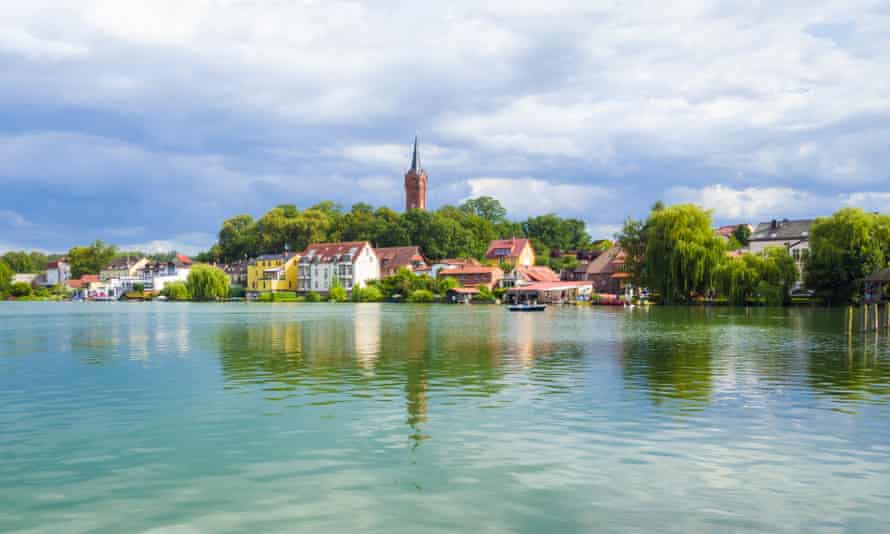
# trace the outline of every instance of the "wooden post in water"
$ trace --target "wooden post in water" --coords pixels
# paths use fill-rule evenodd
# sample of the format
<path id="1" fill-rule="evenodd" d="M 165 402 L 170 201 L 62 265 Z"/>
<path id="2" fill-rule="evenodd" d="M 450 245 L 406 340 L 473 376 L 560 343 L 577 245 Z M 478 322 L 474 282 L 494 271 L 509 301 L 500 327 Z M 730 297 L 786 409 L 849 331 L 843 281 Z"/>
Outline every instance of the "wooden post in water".
<path id="1" fill-rule="evenodd" d="M 873 306 L 873 319 L 874 331 L 877 332 L 879 331 L 879 307 L 877 303 L 876 302 Z"/>
<path id="2" fill-rule="evenodd" d="M 853 331 L 853 315 L 854 309 L 852 305 L 849 305 L 847 312 L 847 332 L 848 336 L 851 336 Z"/>
<path id="3" fill-rule="evenodd" d="M 862 309 L 862 319 L 863 317 L 862 326 L 862 332 L 866 332 L 868 328 L 868 306 L 867 304 L 863 304 Z"/>

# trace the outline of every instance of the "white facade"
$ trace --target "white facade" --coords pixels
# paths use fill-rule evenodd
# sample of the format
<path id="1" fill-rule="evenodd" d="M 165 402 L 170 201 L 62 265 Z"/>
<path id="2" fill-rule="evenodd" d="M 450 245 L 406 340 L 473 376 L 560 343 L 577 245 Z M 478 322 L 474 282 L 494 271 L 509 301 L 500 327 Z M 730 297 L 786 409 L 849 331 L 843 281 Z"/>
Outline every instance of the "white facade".
<path id="1" fill-rule="evenodd" d="M 344 289 L 351 291 L 353 287 L 364 287 L 369 280 L 378 279 L 380 275 L 378 258 L 368 243 L 346 243 L 344 244 L 333 244 L 309 245 L 300 260 L 298 271 L 298 291 L 325 293 L 330 292 L 335 277 Z"/>
<path id="2" fill-rule="evenodd" d="M 46 283 L 47 286 L 54 286 L 65 282 L 70 279 L 71 275 L 70 267 L 65 261 L 52 262 L 45 271 Z"/>
<path id="3" fill-rule="evenodd" d="M 146 291 L 155 291 L 159 292 L 163 290 L 166 284 L 173 282 L 184 282 L 187 280 L 190 270 L 188 267 L 180 267 L 171 271 L 156 273 L 150 273 L 143 272 L 142 282 Z"/>

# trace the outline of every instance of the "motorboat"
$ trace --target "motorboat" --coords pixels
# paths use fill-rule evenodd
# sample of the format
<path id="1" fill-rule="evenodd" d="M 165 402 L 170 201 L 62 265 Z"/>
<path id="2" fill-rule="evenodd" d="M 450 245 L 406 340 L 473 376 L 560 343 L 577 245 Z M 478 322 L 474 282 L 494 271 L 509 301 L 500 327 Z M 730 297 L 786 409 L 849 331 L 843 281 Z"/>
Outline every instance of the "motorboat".
<path id="1" fill-rule="evenodd" d="M 537 312 L 546 310 L 546 304 L 531 303 L 520 303 L 508 305 L 508 310 L 512 312 Z"/>

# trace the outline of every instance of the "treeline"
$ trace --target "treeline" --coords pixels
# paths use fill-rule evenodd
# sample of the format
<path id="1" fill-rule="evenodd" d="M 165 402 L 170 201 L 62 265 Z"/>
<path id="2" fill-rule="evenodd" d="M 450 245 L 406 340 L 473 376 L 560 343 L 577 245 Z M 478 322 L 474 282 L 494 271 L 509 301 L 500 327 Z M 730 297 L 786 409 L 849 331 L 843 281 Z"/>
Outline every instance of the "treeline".
<path id="1" fill-rule="evenodd" d="M 348 212 L 331 202 L 323 202 L 302 211 L 292 204 L 278 205 L 256 220 L 251 215 L 238 215 L 225 221 L 219 231 L 217 243 L 208 251 L 197 256 L 198 261 L 231 262 L 263 254 L 278 253 L 284 250 L 301 251 L 312 242 L 369 241 L 376 247 L 419 245 L 428 258 L 432 260 L 453 257 L 483 257 L 491 240 L 514 237 L 528 237 L 544 263 L 549 263 L 550 251 L 588 248 L 591 244 L 584 221 L 550 214 L 533 217 L 517 222 L 508 220 L 505 210 L 498 200 L 487 196 L 469 200 L 458 206 L 446 206 L 434 211 L 412 210 L 402 214 L 385 207 L 376 208 L 364 203 L 356 203 Z"/>
<path id="2" fill-rule="evenodd" d="M 147 257 L 154 261 L 166 261 L 175 256 L 176 251 L 157 254 L 148 254 L 138 251 L 126 251 L 120 250 L 114 245 L 105 244 L 102 240 L 98 240 L 89 245 L 72 247 L 66 254 L 47 254 L 37 251 L 9 251 L 0 256 L 0 263 L 4 264 L 15 273 L 38 273 L 44 271 L 48 262 L 64 259 L 70 264 L 73 278 L 79 278 L 84 274 L 97 274 L 115 259 L 129 257 L 135 260 L 142 257 Z"/>
<path id="3" fill-rule="evenodd" d="M 658 202 L 645 220 L 627 219 L 617 239 L 627 254 L 625 266 L 638 286 L 647 287 L 667 303 L 683 303 L 708 295 L 717 295 L 739 305 L 755 301 L 773 305 L 788 304 L 791 298 L 790 290 L 799 280 L 800 274 L 794 261 L 785 247 L 771 247 L 759 254 L 728 255 L 746 235 L 738 235 L 727 241 L 715 235 L 710 212 L 694 205 L 666 206 Z M 830 217 L 816 219 L 812 225 L 809 236 L 810 255 L 804 262 L 804 286 L 814 291 L 830 305 L 856 300 L 861 293 L 864 279 L 877 270 L 890 265 L 890 216 L 867 213 L 859 209 L 845 207 Z"/>

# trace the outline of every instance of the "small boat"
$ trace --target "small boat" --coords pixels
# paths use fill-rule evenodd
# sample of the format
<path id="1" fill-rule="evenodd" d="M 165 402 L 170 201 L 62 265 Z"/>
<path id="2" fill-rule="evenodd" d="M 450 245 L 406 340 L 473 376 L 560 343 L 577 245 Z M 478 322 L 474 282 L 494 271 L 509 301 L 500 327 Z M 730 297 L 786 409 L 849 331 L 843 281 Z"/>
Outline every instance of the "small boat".
<path id="1" fill-rule="evenodd" d="M 508 305 L 508 310 L 518 312 L 530 312 L 543 311 L 546 309 L 546 305 L 542 304 L 532 303 L 522 303 L 520 304 L 514 304 Z"/>

